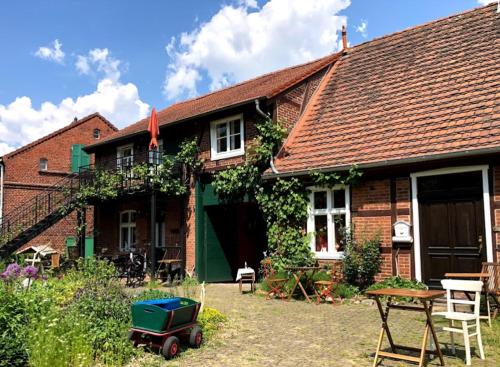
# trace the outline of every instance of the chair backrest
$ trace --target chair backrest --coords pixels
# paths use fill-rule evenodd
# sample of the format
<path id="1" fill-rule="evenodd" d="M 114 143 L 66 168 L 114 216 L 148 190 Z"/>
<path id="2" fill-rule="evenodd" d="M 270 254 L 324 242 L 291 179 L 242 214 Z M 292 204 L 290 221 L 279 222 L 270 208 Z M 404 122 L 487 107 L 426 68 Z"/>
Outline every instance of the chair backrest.
<path id="1" fill-rule="evenodd" d="M 342 262 L 338 261 L 340 262 L 336 262 L 332 265 L 331 272 L 332 278 L 332 282 L 337 283 L 338 283 L 342 282 L 343 278 L 343 262 Z"/>
<path id="2" fill-rule="evenodd" d="M 478 318 L 480 311 L 480 303 L 481 293 L 483 285 L 483 281 L 463 280 L 449 279 L 445 279 L 440 281 L 447 294 L 447 312 L 454 312 L 454 304 L 473 305 L 473 312 Z M 473 300 L 470 300 L 462 298 L 456 298 L 456 292 L 474 292 L 475 294 Z"/>
<path id="3" fill-rule="evenodd" d="M 493 262 L 484 262 L 482 265 L 482 273 L 486 273 L 490 276 L 484 280 L 485 284 L 485 288 L 487 292 L 495 294 L 495 293 L 500 292 L 500 262 L 495 263 Z"/>

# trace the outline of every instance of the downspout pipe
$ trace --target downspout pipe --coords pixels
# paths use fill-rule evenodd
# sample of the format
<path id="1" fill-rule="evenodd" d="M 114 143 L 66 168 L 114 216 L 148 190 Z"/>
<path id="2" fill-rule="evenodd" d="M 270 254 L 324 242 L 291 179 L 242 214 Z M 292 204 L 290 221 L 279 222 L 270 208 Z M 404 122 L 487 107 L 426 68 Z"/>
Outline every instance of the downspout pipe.
<path id="1" fill-rule="evenodd" d="M 1 225 L 3 217 L 3 206 L 4 188 L 4 164 L 2 158 L 0 158 L 0 225 Z"/>
<path id="2" fill-rule="evenodd" d="M 260 104 L 259 99 L 255 99 L 255 102 L 256 110 L 259 114 L 260 115 L 265 118 L 270 118 L 269 114 L 264 113 L 260 107 Z M 279 174 L 279 173 L 274 164 L 274 158 L 272 153 L 271 152 L 270 163 L 270 167 L 273 174 Z"/>

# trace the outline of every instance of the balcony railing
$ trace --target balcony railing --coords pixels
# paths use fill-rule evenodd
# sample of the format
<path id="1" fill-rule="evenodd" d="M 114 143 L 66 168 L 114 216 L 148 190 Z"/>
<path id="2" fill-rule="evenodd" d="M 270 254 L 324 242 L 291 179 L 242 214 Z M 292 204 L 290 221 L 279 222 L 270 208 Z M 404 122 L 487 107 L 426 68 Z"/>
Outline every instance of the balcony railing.
<path id="1" fill-rule="evenodd" d="M 99 172 L 103 172 L 115 176 L 118 181 L 117 185 L 120 192 L 131 192 L 147 190 L 153 188 L 152 182 L 152 178 L 164 172 L 165 169 L 170 169 L 173 177 L 187 183 L 184 166 L 179 162 L 175 161 L 174 156 L 170 156 L 158 151 L 145 151 L 135 154 L 108 160 L 99 160 L 94 164 L 82 167 L 79 172 L 80 186 L 91 185 L 95 184 Z"/>

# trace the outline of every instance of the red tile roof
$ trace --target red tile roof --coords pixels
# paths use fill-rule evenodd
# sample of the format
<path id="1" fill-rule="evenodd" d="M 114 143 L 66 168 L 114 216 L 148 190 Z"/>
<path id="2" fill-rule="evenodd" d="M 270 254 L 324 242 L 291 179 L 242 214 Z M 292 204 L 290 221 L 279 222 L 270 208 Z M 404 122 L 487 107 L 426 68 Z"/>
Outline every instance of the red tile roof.
<path id="1" fill-rule="evenodd" d="M 100 114 L 96 112 L 77 120 L 73 121 L 68 125 L 45 136 L 32 142 L 17 149 L 1 157 L 1 159 L 6 159 L 10 158 L 27 150 L 43 142 L 48 140 L 69 130 L 85 123 L 95 117 L 99 118 L 109 126 L 114 132 L 119 130 L 109 121 Z"/>
<path id="2" fill-rule="evenodd" d="M 305 172 L 311 169 L 333 169 L 353 165 L 379 165 L 411 159 L 417 159 L 452 153 L 500 147 L 500 17 L 494 4 L 488 6 L 439 20 L 374 40 L 354 47 L 336 64 L 332 73 L 293 130 L 275 164 L 280 173 Z"/>
<path id="3" fill-rule="evenodd" d="M 338 54 L 332 54 L 314 61 L 273 72 L 255 78 L 196 98 L 174 104 L 158 112 L 158 118 L 160 126 L 172 123 L 186 120 L 222 109 L 250 102 L 258 98 L 272 98 L 305 79 L 311 75 L 323 69 L 339 58 Z M 146 132 L 148 123 L 148 117 L 133 124 L 111 135 L 90 147 L 101 145 L 105 143 L 123 138 L 130 135 Z"/>

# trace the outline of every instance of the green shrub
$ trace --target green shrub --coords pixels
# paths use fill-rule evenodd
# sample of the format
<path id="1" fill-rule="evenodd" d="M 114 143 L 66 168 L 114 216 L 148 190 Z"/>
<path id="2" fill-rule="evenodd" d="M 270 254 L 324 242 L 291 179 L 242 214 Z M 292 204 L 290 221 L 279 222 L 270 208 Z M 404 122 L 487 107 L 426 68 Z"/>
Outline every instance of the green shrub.
<path id="1" fill-rule="evenodd" d="M 353 285 L 352 285 L 345 283 L 340 283 L 336 289 L 335 290 L 335 295 L 344 299 L 349 299 L 354 297 L 358 295 L 360 292 L 359 288 Z"/>
<path id="2" fill-rule="evenodd" d="M 377 233 L 372 239 L 362 239 L 359 243 L 354 239 L 350 230 L 345 228 L 341 230 L 341 233 L 345 247 L 344 270 L 344 278 L 348 284 L 355 285 L 361 289 L 364 289 L 374 283 L 374 277 L 380 270 L 382 258 L 381 260 L 380 248 L 381 242 L 380 237 Z"/>
<path id="3" fill-rule="evenodd" d="M 27 363 L 27 355 L 25 347 L 25 340 L 24 327 L 26 316 L 23 298 L 16 294 L 8 291 L 0 280 L 0 367 L 10 367 L 25 366 Z"/>
<path id="4" fill-rule="evenodd" d="M 204 337 L 208 340 L 213 336 L 215 332 L 221 329 L 228 320 L 226 316 L 217 310 L 209 307 L 205 307 L 202 312 L 198 317 L 198 322 L 204 333 Z"/>
<path id="5" fill-rule="evenodd" d="M 168 298 L 172 298 L 173 296 L 171 293 L 156 289 L 146 289 L 137 294 L 133 295 L 131 299 L 131 303 L 140 301 L 149 300 Z"/>
<path id="6" fill-rule="evenodd" d="M 399 276 L 394 276 L 385 279 L 372 285 L 366 289 L 367 291 L 380 289 L 387 288 L 394 288 L 399 289 L 404 288 L 409 289 L 424 290 L 428 288 L 425 284 L 415 280 L 406 279 Z M 412 298 L 406 297 L 398 297 L 394 298 L 401 301 L 408 302 L 412 301 Z"/>

